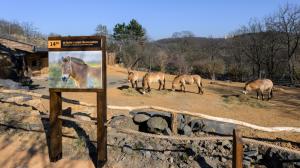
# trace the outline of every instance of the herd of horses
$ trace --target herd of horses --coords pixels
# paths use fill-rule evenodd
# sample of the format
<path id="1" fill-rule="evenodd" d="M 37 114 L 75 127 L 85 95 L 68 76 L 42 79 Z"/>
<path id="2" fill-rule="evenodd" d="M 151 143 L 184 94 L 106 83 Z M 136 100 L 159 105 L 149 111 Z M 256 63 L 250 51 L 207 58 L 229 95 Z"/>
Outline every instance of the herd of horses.
<path id="1" fill-rule="evenodd" d="M 98 68 L 88 66 L 83 60 L 75 57 L 66 56 L 62 58 L 61 63 L 61 70 L 62 74 L 61 79 L 63 82 L 67 82 L 69 78 L 72 78 L 75 82 L 76 87 L 81 88 L 87 88 L 87 77 L 97 78 L 101 77 L 101 67 L 96 67 Z M 243 93 L 246 94 L 251 91 L 256 91 L 257 95 L 257 99 L 259 99 L 260 94 L 263 101 L 264 99 L 264 93 L 267 92 L 268 94 L 268 100 L 273 97 L 273 82 L 268 79 L 256 79 L 246 83 L 244 88 Z M 172 91 L 175 91 L 176 87 L 180 86 L 182 92 L 186 92 L 186 85 L 196 84 L 198 88 L 198 94 L 204 94 L 202 79 L 200 75 L 191 75 L 183 74 L 181 75 L 177 75 L 174 79 L 172 83 Z M 159 83 L 159 87 L 158 90 L 165 89 L 166 79 L 165 74 L 161 72 L 147 72 L 142 78 L 142 93 L 145 95 L 146 91 L 151 92 L 151 83 Z M 139 73 L 128 69 L 128 80 L 131 84 L 133 88 L 138 88 L 139 77 Z"/>
<path id="2" fill-rule="evenodd" d="M 246 94 L 252 91 L 256 91 L 257 95 L 257 99 L 259 99 L 260 94 L 263 101 L 264 99 L 264 93 L 267 92 L 268 96 L 268 100 L 272 98 L 273 96 L 273 83 L 271 80 L 267 79 L 255 79 L 257 80 L 253 80 L 246 83 L 244 88 L 243 93 Z M 181 90 L 181 91 L 185 92 L 186 90 L 186 85 L 189 85 L 196 84 L 198 88 L 198 92 L 199 94 L 203 94 L 204 93 L 203 89 L 202 78 L 198 75 L 193 75 L 181 74 L 183 75 L 178 75 L 173 79 L 172 86 L 172 91 L 174 91 L 177 86 L 180 86 Z M 145 94 L 147 90 L 149 93 L 151 90 L 151 84 L 153 83 L 157 83 L 160 85 L 159 86 L 158 90 L 165 89 L 165 82 L 166 84 L 165 74 L 161 72 L 147 72 L 142 78 L 142 93 Z M 131 84 L 133 89 L 134 88 L 138 88 L 139 77 L 139 73 L 128 69 L 128 80 Z"/>

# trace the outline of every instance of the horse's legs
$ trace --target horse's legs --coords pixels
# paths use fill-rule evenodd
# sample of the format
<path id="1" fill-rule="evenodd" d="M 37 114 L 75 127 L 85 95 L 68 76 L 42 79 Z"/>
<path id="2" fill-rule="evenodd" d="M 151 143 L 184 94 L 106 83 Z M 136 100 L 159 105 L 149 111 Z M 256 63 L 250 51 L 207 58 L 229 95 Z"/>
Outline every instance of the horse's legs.
<path id="1" fill-rule="evenodd" d="M 148 91 L 151 92 L 150 84 L 151 83 L 147 82 L 148 87 Z"/>
<path id="2" fill-rule="evenodd" d="M 257 98 L 259 101 L 259 91 L 257 91 Z"/>
<path id="3" fill-rule="evenodd" d="M 159 86 L 158 90 L 161 90 L 162 81 L 161 80 L 157 81 L 159 82 Z"/>
<path id="4" fill-rule="evenodd" d="M 183 84 L 184 92 L 186 92 L 186 89 L 185 84 Z"/>
<path id="5" fill-rule="evenodd" d="M 135 83 L 137 89 L 138 87 L 138 81 L 136 79 Z"/>
<path id="6" fill-rule="evenodd" d="M 262 92 L 261 90 L 262 102 L 264 99 L 263 90 Z"/>
<path id="7" fill-rule="evenodd" d="M 180 88 L 182 92 L 183 90 L 183 84 L 181 82 Z"/>
<path id="8" fill-rule="evenodd" d="M 132 88 L 134 88 L 134 84 L 132 80 L 129 82 L 131 82 Z"/>
<path id="9" fill-rule="evenodd" d="M 163 82 L 163 90 L 165 90 L 165 84 L 166 82 L 164 77 Z"/>

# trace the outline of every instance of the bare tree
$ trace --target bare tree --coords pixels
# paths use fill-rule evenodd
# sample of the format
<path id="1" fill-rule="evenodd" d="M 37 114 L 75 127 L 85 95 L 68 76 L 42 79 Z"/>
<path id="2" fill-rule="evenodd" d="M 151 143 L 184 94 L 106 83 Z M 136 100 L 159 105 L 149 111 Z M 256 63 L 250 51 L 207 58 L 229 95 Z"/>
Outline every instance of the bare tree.
<path id="1" fill-rule="evenodd" d="M 280 8 L 278 12 L 271 16 L 267 19 L 267 29 L 273 31 L 280 33 L 281 37 L 281 42 L 284 47 L 286 51 L 286 56 L 288 69 L 289 79 L 291 83 L 295 83 L 295 80 L 297 80 L 297 74 L 295 71 L 295 66 L 294 62 L 295 54 L 297 48 L 299 44 L 300 34 L 300 5 L 295 5 L 287 4 Z"/>

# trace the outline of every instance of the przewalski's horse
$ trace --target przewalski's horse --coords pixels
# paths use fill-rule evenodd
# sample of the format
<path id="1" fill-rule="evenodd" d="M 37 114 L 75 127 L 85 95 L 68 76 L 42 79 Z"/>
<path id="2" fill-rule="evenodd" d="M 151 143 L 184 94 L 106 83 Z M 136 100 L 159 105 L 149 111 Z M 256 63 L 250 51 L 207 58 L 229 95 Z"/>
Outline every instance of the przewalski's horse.
<path id="1" fill-rule="evenodd" d="M 256 91 L 257 95 L 257 99 L 259 99 L 259 94 L 261 94 L 262 98 L 263 101 L 264 99 L 263 93 L 266 91 L 268 92 L 268 100 L 273 97 L 273 82 L 271 80 L 267 79 L 258 79 L 246 83 L 244 89 L 243 93 L 246 94 L 251 91 Z"/>
<path id="2" fill-rule="evenodd" d="M 191 85 L 195 83 L 197 84 L 198 90 L 199 95 L 200 93 L 202 94 L 205 92 L 203 91 L 202 78 L 198 75 L 179 75 L 175 77 L 172 83 L 172 89 L 174 92 L 176 85 L 180 84 L 181 90 L 185 92 L 186 88 L 186 84 Z"/>
<path id="3" fill-rule="evenodd" d="M 146 73 L 144 77 L 143 76 L 142 85 L 143 88 L 142 93 L 145 94 L 146 92 L 146 90 L 147 88 L 149 93 L 151 91 L 151 87 L 150 84 L 154 82 L 158 82 L 159 84 L 159 90 L 161 90 L 161 86 L 163 86 L 163 91 L 165 88 L 165 74 L 161 72 L 156 72 L 152 73 Z"/>
<path id="4" fill-rule="evenodd" d="M 62 58 L 62 62 L 61 66 L 62 70 L 62 76 L 61 78 L 63 82 L 67 82 L 71 77 L 74 80 L 76 87 L 82 88 L 86 88 L 87 86 L 88 75 L 90 77 L 92 77 L 97 79 L 101 79 L 101 67 L 99 67 L 97 68 L 88 66 L 83 60 L 78 58 L 67 56 Z"/>
<path id="5" fill-rule="evenodd" d="M 127 69 L 128 75 L 128 82 L 130 82 L 132 86 L 132 88 L 134 88 L 134 84 L 135 84 L 137 89 L 138 85 L 139 76 L 138 72 L 134 72 L 132 69 L 137 63 L 141 58 L 137 58 L 133 64 Z"/>
<path id="6" fill-rule="evenodd" d="M 134 72 L 134 71 L 128 69 L 128 80 L 131 84 L 133 89 L 135 87 L 137 88 L 138 87 L 138 83 L 139 77 L 138 72 Z M 135 86 L 134 85 L 135 83 Z"/>

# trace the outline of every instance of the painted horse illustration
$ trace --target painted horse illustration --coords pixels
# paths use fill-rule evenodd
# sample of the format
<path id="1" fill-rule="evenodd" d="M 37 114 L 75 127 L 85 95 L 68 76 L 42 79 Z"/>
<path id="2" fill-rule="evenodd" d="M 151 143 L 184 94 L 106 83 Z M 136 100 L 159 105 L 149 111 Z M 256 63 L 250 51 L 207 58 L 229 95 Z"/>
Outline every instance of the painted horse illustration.
<path id="1" fill-rule="evenodd" d="M 163 86 L 163 91 L 165 88 L 165 74 L 161 72 L 155 72 L 151 73 L 146 73 L 144 77 L 143 76 L 142 85 L 143 88 L 142 93 L 144 94 L 146 93 L 146 89 L 148 89 L 149 93 L 151 91 L 151 87 L 150 84 L 154 82 L 158 82 L 159 84 L 159 90 L 161 90 L 161 86 Z"/>
<path id="2" fill-rule="evenodd" d="M 205 92 L 203 91 L 202 78 L 198 75 L 179 75 L 175 77 L 172 83 L 172 89 L 174 92 L 176 85 L 180 84 L 181 90 L 185 92 L 186 88 L 186 84 L 191 85 L 195 83 L 197 84 L 198 90 L 199 95 L 200 93 L 202 94 Z"/>
<path id="3" fill-rule="evenodd" d="M 68 56 L 62 58 L 62 62 L 61 66 L 62 70 L 62 75 L 61 79 L 63 82 L 67 82 L 71 77 L 74 80 L 76 87 L 81 88 L 86 88 L 87 86 L 88 81 L 88 77 L 91 77 L 97 79 L 101 78 L 101 67 L 91 67 L 86 64 L 82 59 Z"/>
<path id="4" fill-rule="evenodd" d="M 264 100 L 264 96 L 263 94 L 266 90 L 268 93 L 268 100 L 272 98 L 273 96 L 273 82 L 269 79 L 258 79 L 246 83 L 244 89 L 243 93 L 246 94 L 251 91 L 256 91 L 257 95 L 257 99 L 259 99 L 259 94 L 261 94 L 262 98 L 262 100 Z"/>

